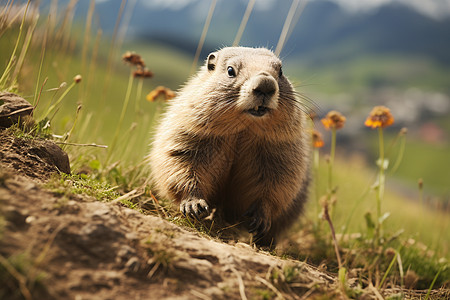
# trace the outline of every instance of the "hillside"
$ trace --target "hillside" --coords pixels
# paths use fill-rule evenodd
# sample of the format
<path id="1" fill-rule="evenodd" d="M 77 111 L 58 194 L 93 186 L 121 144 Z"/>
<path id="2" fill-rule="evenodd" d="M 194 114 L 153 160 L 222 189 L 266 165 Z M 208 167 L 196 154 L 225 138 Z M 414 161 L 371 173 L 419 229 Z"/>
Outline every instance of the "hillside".
<path id="1" fill-rule="evenodd" d="M 301 261 L 276 256 L 236 241 L 224 242 L 167 221 L 155 215 L 147 215 L 120 204 L 119 198 L 93 197 L 87 186 L 80 190 L 80 183 L 75 177 L 59 176 L 57 167 L 45 157 L 49 148 L 55 147 L 52 142 L 15 137 L 10 130 L 0 130 L 0 219 L 1 223 L 0 256 L 0 298 L 10 299 L 211 299 L 346 299 L 344 291 L 335 274 L 326 272 Z M 396 286 L 378 291 L 370 284 L 362 288 L 356 272 L 346 280 L 346 294 L 354 293 L 363 299 L 373 299 L 382 296 L 397 295 L 401 290 Z M 427 291 L 402 290 L 407 299 L 420 299 Z M 449 296 L 449 289 L 432 290 L 430 299 L 442 299 Z"/>

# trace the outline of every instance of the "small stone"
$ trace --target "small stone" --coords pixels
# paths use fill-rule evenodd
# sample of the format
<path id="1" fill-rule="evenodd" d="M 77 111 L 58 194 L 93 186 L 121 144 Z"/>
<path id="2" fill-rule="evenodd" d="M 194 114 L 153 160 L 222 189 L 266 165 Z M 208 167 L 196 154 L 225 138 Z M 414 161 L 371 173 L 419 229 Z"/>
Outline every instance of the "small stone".
<path id="1" fill-rule="evenodd" d="M 15 124 L 19 123 L 23 124 L 28 127 L 31 127 L 34 123 L 32 116 L 33 111 L 34 107 L 27 101 L 21 97 L 15 94 L 11 93 L 0 93 L 0 128 L 6 128 L 10 127 Z"/>
<path id="2" fill-rule="evenodd" d="M 38 219 L 34 216 L 29 216 L 25 219 L 25 223 L 30 224 L 37 220 Z"/>
<path id="3" fill-rule="evenodd" d="M 50 141 L 44 141 L 41 145 L 31 148 L 30 151 L 38 156 L 48 164 L 56 166 L 58 170 L 66 174 L 70 174 L 70 165 L 68 155 L 57 145 Z"/>

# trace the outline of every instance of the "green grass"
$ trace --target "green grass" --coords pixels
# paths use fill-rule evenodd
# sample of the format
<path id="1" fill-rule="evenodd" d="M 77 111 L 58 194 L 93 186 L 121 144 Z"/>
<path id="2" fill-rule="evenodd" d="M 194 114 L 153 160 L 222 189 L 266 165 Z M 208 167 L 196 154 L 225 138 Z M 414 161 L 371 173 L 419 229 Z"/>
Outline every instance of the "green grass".
<path id="1" fill-rule="evenodd" d="M 347 158 L 343 159 L 338 157 L 335 161 L 333 181 L 338 188 L 337 195 L 337 202 L 334 208 L 333 221 L 337 231 L 341 232 L 342 228 L 349 222 L 348 233 L 359 233 L 367 230 L 364 216 L 368 211 L 375 217 L 376 209 L 375 191 L 371 187 L 376 179 L 376 170 L 372 171 L 360 157 Z M 429 248 L 450 259 L 448 243 L 442 243 L 443 240 L 450 241 L 450 233 L 446 229 L 450 224 L 448 212 L 436 210 L 432 207 L 425 207 L 417 201 L 419 193 L 417 189 L 417 197 L 410 198 L 402 195 L 388 188 L 382 206 L 382 215 L 389 211 L 390 215 L 385 224 L 386 231 L 393 233 L 399 230 L 404 230 L 403 236 L 411 237 L 429 246 Z M 327 167 L 325 161 L 321 161 L 319 177 L 319 188 L 322 192 L 326 190 Z M 314 200 L 315 196 L 312 196 L 308 204 L 307 215 L 312 220 L 316 219 L 316 204 Z M 387 180 L 388 187 L 390 178 L 388 175 Z"/>
<path id="2" fill-rule="evenodd" d="M 119 195 L 116 191 L 117 187 L 111 187 L 107 182 L 103 183 L 98 180 L 91 178 L 84 174 L 78 175 L 69 175 L 63 173 L 59 174 L 55 174 L 44 186 L 48 190 L 55 194 L 63 196 L 69 196 L 73 194 L 80 194 L 90 196 L 94 198 L 99 201 L 105 201 L 107 202 L 117 198 Z"/>

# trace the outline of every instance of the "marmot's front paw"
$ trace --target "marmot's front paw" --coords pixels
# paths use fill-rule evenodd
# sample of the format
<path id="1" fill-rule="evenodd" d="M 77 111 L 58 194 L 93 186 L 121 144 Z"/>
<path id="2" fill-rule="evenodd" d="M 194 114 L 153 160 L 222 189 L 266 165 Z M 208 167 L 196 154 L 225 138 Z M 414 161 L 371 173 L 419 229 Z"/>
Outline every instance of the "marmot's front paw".
<path id="1" fill-rule="evenodd" d="M 254 239 L 256 242 L 262 238 L 267 234 L 271 227 L 271 217 L 269 214 L 265 214 L 264 211 L 259 202 L 254 202 L 250 207 L 244 215 L 244 216 L 249 218 L 248 231 L 254 235 Z"/>
<path id="2" fill-rule="evenodd" d="M 180 210 L 183 214 L 185 216 L 193 218 L 199 220 L 209 215 L 210 214 L 210 210 L 209 206 L 205 200 L 196 198 L 187 198 L 189 199 L 182 200 L 180 204 Z"/>

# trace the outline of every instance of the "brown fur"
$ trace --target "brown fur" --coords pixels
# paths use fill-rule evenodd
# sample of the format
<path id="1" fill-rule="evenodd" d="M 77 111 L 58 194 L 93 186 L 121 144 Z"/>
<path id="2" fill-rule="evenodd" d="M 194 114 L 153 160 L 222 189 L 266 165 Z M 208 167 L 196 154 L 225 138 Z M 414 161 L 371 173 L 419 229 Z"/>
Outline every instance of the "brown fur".
<path id="1" fill-rule="evenodd" d="M 281 72 L 281 62 L 270 50 L 259 48 L 230 47 L 211 54 L 197 75 L 191 78 L 171 102 L 158 128 L 149 158 L 152 169 L 152 175 L 159 195 L 176 201 L 185 215 L 198 218 L 205 216 L 213 206 L 229 222 L 247 221 L 247 227 L 261 245 L 273 244 L 275 238 L 297 218 L 305 204 L 309 177 L 309 135 L 305 127 L 306 116 L 304 112 L 304 106 L 296 96 L 290 82 Z M 235 75 L 230 77 L 229 67 L 233 68 Z"/>

